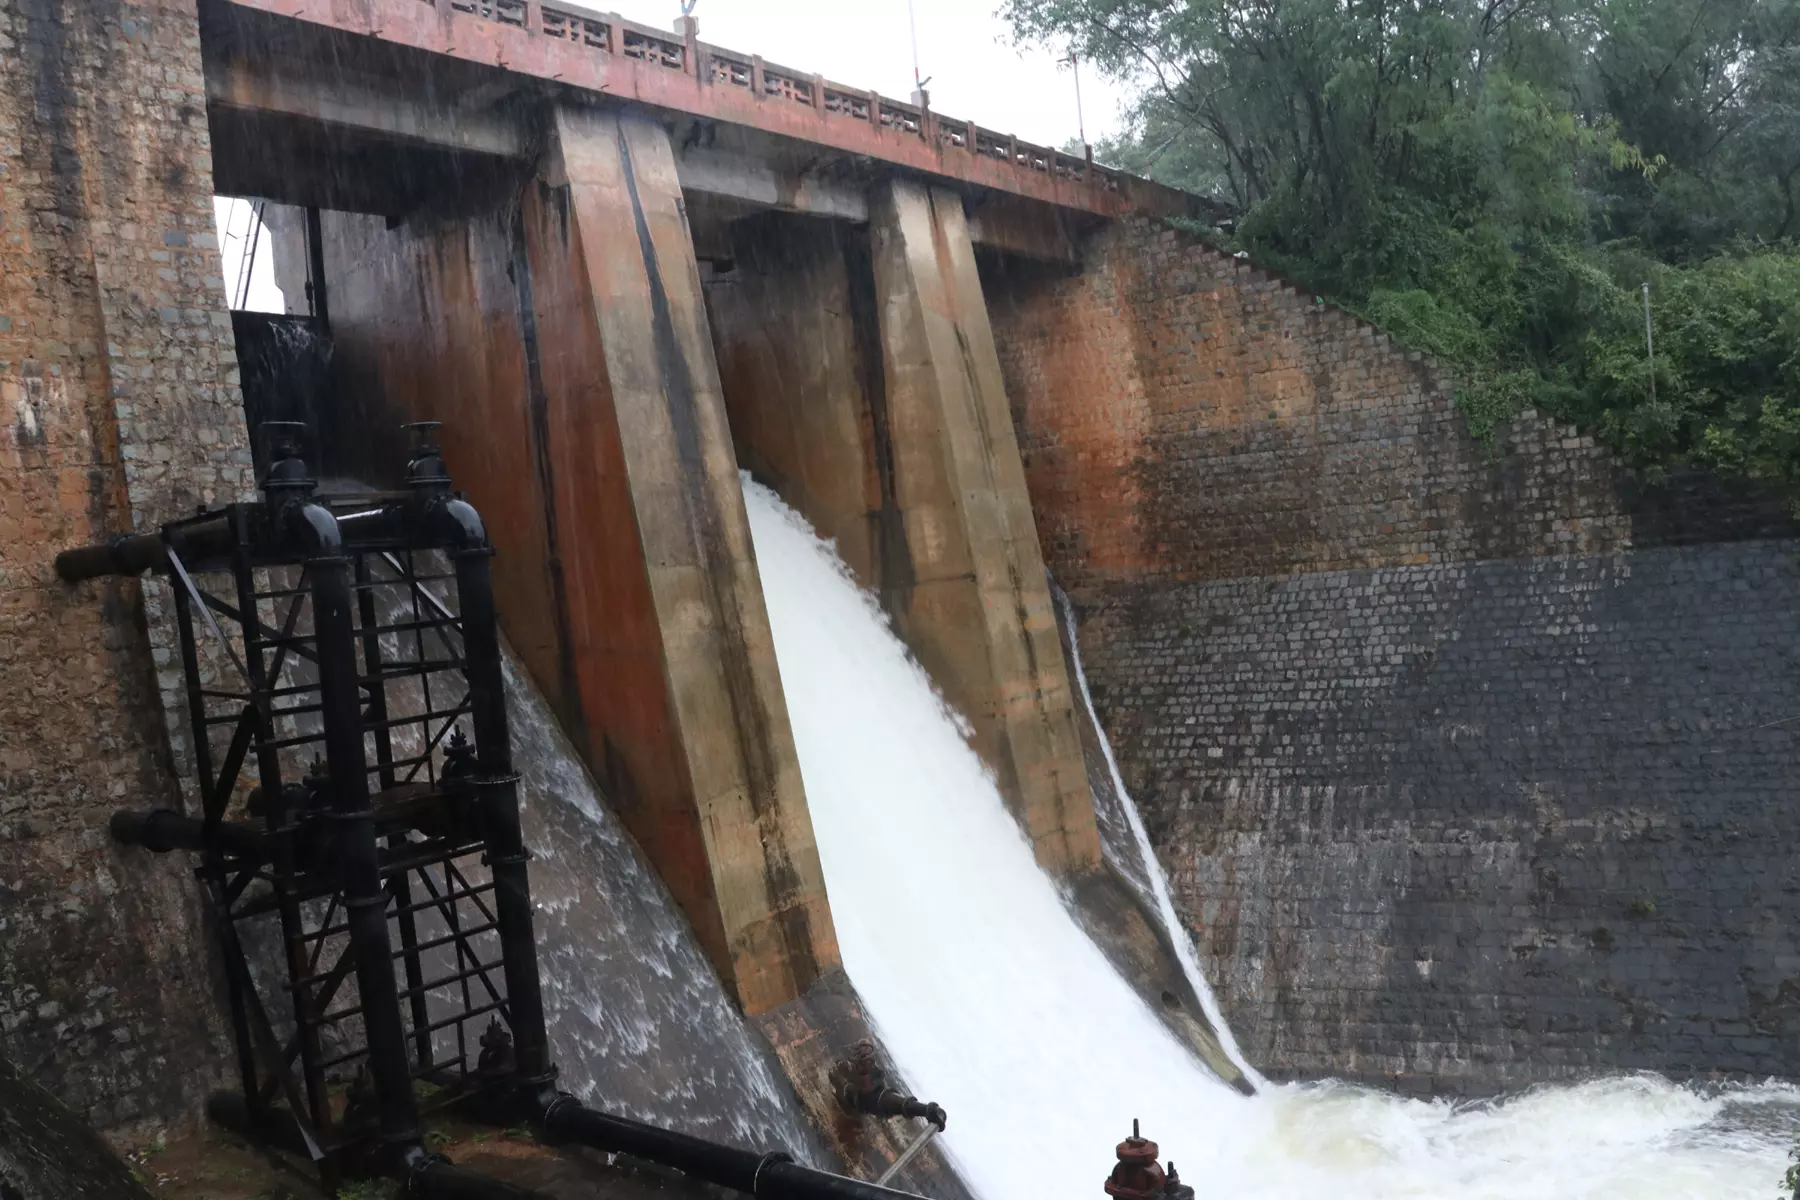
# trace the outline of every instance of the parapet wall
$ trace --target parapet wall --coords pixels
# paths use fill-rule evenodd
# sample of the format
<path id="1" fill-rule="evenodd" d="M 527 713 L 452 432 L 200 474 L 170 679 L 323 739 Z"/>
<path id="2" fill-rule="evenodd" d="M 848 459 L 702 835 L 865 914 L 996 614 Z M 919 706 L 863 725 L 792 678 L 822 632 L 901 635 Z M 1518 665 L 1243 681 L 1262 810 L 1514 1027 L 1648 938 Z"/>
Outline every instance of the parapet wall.
<path id="1" fill-rule="evenodd" d="M 1047 560 L 1082 609 L 1081 643 L 1099 709 L 1225 1012 L 1251 1061 L 1275 1077 L 1330 1075 L 1469 1094 L 1600 1069 L 1800 1074 L 1800 980 L 1793 862 L 1800 826 L 1788 800 L 1800 682 L 1793 668 L 1800 590 L 1792 523 L 1753 494 L 1730 503 L 1626 479 L 1590 441 L 1534 416 L 1517 422 L 1490 452 L 1474 442 L 1428 366 L 1360 322 L 1237 261 L 1145 221 L 1124 221 L 1091 241 L 1081 275 L 1035 273 L 993 260 L 985 279 Z"/>

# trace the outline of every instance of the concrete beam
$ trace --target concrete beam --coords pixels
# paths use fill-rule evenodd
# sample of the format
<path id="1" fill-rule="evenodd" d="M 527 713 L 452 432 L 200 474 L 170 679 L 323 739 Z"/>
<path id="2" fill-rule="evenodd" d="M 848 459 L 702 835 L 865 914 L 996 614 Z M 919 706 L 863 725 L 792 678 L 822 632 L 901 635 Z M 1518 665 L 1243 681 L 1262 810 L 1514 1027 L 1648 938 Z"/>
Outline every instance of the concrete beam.
<path id="1" fill-rule="evenodd" d="M 973 721 L 975 738 L 1047 869 L 1066 873 L 1089 869 L 1099 862 L 1099 841 L 1074 716 L 1073 698 L 1015 434 L 961 199 L 949 190 L 896 180 L 877 189 L 871 199 L 872 254 L 896 487 L 915 576 L 903 621 L 909 641 L 950 699 Z"/>
<path id="2" fill-rule="evenodd" d="M 1080 265 L 1079 242 L 1081 233 L 1097 224 L 1094 219 L 1037 202 L 988 193 L 971 205 L 967 220 L 970 240 L 985 248 L 1035 260 L 1058 263 L 1071 267 Z"/>
<path id="3" fill-rule="evenodd" d="M 683 190 L 728 198 L 771 209 L 862 222 L 869 219 L 865 188 L 855 181 L 837 180 L 779 167 L 767 159 L 749 154 L 692 147 L 679 151 L 676 161 L 677 174 Z"/>
<path id="4" fill-rule="evenodd" d="M 217 2 L 208 5 L 205 75 L 209 115 L 219 149 L 216 171 L 225 183 L 244 194 L 398 216 L 416 207 L 456 208 L 460 198 L 435 192 L 464 190 L 475 175 L 492 175 L 535 158 L 537 114 L 569 89 L 496 66 L 463 62 Z M 657 118 L 674 130 L 676 174 L 683 191 L 754 207 L 866 223 L 870 165 L 866 159 L 742 126 L 666 113 Z M 972 236 L 1000 250 L 1058 261 L 1072 261 L 1071 221 L 1055 206 L 978 188 L 981 201 Z"/>
<path id="5" fill-rule="evenodd" d="M 1005 136 L 984 135 L 975 125 L 796 72 L 782 71 L 751 56 L 704 44 L 686 45 L 666 33 L 597 13 L 571 13 L 546 4 L 475 6 L 482 11 L 459 10 L 450 0 L 357 0 L 353 3 L 322 3 L 318 0 L 229 0 L 242 11 L 269 14 L 465 64 L 480 64 L 588 93 L 583 101 L 606 97 L 635 101 L 673 115 L 717 121 L 958 182 L 1106 215 L 1143 211 L 1188 213 L 1196 199 Z M 786 82 L 770 90 L 770 75 Z"/>
<path id="6" fill-rule="evenodd" d="M 527 194 L 525 222 L 549 447 L 559 483 L 553 502 L 570 620 L 568 645 L 590 747 L 603 747 L 615 805 L 686 909 L 716 965 L 747 1013 L 786 1005 L 838 962 L 838 952 L 758 578 L 672 147 L 663 125 L 642 114 L 564 106 L 554 112 L 547 179 Z M 636 628 L 619 628 L 607 619 L 623 602 Z"/>
<path id="7" fill-rule="evenodd" d="M 365 74 L 341 58 L 325 64 L 309 59 L 270 54 L 251 57 L 233 47 L 207 55 L 204 73 L 209 110 L 232 110 L 286 117 L 443 149 L 515 158 L 529 152 L 524 126 L 517 117 L 488 107 L 436 96 L 389 77 Z M 517 90 L 515 86 L 500 89 L 499 96 Z"/>
<path id="8" fill-rule="evenodd" d="M 873 190 L 868 231 L 772 215 L 739 221 L 733 231 L 736 269 L 708 284 L 717 350 L 740 459 L 837 543 L 859 582 L 879 594 L 898 631 L 974 729 L 974 740 L 1048 869 L 1075 874 L 1099 863 L 1099 844 L 1066 670 L 1019 455 L 959 196 L 896 181 Z"/>

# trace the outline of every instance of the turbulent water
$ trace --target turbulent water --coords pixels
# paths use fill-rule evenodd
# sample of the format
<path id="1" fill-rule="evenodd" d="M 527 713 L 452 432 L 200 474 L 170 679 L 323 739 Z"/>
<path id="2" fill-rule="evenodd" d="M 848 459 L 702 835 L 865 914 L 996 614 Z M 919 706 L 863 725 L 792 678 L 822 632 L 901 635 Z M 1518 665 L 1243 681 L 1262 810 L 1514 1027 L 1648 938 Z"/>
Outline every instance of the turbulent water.
<path id="1" fill-rule="evenodd" d="M 1776 1197 L 1800 1110 L 1800 1091 L 1775 1085 L 1701 1092 L 1642 1075 L 1537 1090 L 1497 1103 L 1456 1107 L 1342 1085 L 1273 1085 L 1248 1100 L 1221 1085 L 1178 1045 L 1071 919 L 935 688 L 894 637 L 873 598 L 858 590 L 833 550 L 770 492 L 747 483 L 746 498 L 786 694 L 844 961 L 885 1042 L 917 1093 L 944 1104 L 951 1116 L 945 1141 L 961 1172 L 983 1200 L 1034 1200 L 1095 1195 L 1134 1116 L 1202 1196 L 1539 1200 Z"/>
<path id="2" fill-rule="evenodd" d="M 630 836 L 604 802 L 540 695 L 508 656 L 506 677 L 525 833 L 534 858 L 531 877 L 548 1023 L 564 1086 L 609 1111 L 755 1149 L 785 1148 L 803 1162 L 821 1162 L 816 1136 L 766 1043 L 745 1024 L 701 951 L 687 923 Z"/>

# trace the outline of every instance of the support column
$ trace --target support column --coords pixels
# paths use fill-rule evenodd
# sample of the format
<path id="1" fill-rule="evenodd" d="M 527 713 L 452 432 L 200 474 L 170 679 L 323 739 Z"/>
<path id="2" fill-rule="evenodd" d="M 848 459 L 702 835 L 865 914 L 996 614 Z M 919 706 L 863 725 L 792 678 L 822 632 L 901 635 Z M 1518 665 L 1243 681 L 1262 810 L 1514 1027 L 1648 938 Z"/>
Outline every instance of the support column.
<path id="1" fill-rule="evenodd" d="M 896 179 L 880 186 L 870 198 L 872 257 L 895 488 L 914 575 L 897 617 L 909 643 L 950 699 L 974 723 L 976 747 L 991 766 L 1047 869 L 1076 872 L 1099 863 L 1099 844 L 1073 711 L 1073 700 L 1020 457 L 961 200 L 955 192 Z"/>
<path id="2" fill-rule="evenodd" d="M 567 107 L 555 111 L 546 177 L 528 190 L 523 212 L 534 372 L 530 404 L 537 472 L 557 534 L 558 642 L 573 696 L 564 696 L 563 711 L 578 710 L 587 755 L 623 818 L 657 865 L 743 1009 L 757 1014 L 796 999 L 819 974 L 838 967 L 838 953 L 751 545 L 687 223 L 666 130 L 635 113 Z"/>

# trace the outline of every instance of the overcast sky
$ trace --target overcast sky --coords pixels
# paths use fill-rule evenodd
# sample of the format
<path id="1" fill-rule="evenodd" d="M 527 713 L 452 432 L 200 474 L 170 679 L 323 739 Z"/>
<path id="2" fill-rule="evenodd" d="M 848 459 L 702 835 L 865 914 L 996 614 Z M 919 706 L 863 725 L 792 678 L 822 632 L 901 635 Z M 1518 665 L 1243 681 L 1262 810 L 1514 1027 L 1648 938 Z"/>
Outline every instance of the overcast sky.
<path id="1" fill-rule="evenodd" d="M 1056 64 L 1066 48 L 1021 51 L 1012 46 L 1009 26 L 993 13 L 1000 0 L 916 0 L 920 71 L 928 79 L 934 110 L 1052 148 L 1077 135 L 1075 88 L 1069 70 Z M 905 100 L 913 89 L 913 67 L 907 0 L 699 0 L 694 11 L 702 40 L 806 73 L 820 73 L 835 82 Z M 1121 89 L 1083 69 L 1081 87 L 1089 141 L 1118 128 Z M 596 0 L 583 7 L 614 10 L 628 20 L 670 29 L 681 13 L 678 0 Z"/>

